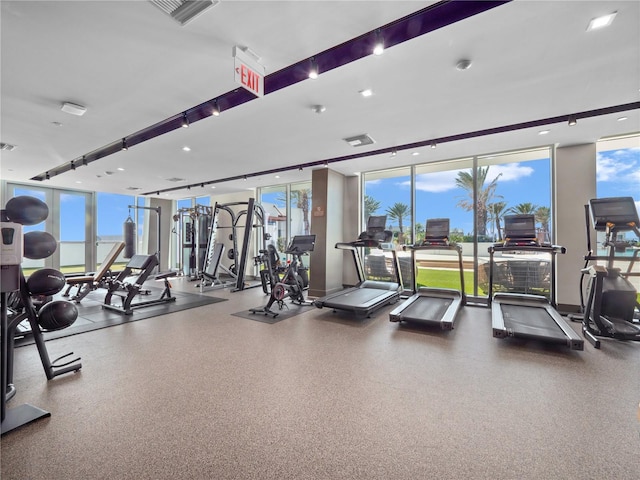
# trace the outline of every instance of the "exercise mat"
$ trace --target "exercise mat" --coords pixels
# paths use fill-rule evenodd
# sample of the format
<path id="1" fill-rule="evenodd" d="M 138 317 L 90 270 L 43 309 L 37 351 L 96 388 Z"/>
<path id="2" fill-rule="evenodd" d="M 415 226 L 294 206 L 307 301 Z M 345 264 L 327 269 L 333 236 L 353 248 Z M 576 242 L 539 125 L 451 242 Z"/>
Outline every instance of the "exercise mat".
<path id="1" fill-rule="evenodd" d="M 102 308 L 105 292 L 101 289 L 90 293 L 81 303 L 76 304 L 78 311 L 78 318 L 72 326 L 61 330 L 43 333 L 45 341 L 79 334 L 100 329 L 123 324 L 198 307 L 225 301 L 227 300 L 222 298 L 172 291 L 172 295 L 177 300 L 155 305 L 143 306 L 133 310 L 132 314 L 126 315 L 120 312 Z M 33 337 L 29 334 L 21 338 L 16 338 L 15 347 L 34 344 Z M 144 288 L 150 291 L 149 298 L 157 298 L 162 294 L 162 289 L 153 287 L 149 288 Z"/>

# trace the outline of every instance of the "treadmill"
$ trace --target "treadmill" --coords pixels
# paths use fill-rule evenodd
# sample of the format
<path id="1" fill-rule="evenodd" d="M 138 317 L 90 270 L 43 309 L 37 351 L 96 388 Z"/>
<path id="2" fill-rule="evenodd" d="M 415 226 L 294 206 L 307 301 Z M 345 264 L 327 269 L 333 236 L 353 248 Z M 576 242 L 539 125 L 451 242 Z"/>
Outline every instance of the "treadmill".
<path id="1" fill-rule="evenodd" d="M 489 287 L 488 303 L 492 310 L 492 320 L 493 336 L 497 338 L 511 337 L 533 339 L 549 343 L 564 345 L 573 350 L 584 350 L 584 341 L 563 318 L 556 310 L 555 291 L 555 260 L 558 253 L 564 254 L 567 250 L 561 246 L 546 244 L 541 244 L 537 241 L 534 215 L 530 214 L 504 216 L 504 231 L 505 241 L 500 244 L 495 244 L 488 249 L 490 254 Z M 543 295 L 500 292 L 493 294 L 494 280 L 494 256 L 496 252 L 548 253 L 551 257 L 550 272 L 550 300 Z"/>
<path id="2" fill-rule="evenodd" d="M 438 327 L 443 330 L 453 330 L 459 308 L 466 304 L 466 296 L 464 286 L 464 275 L 461 245 L 449 242 L 449 228 L 450 220 L 447 218 L 427 219 L 426 224 L 425 240 L 421 243 L 410 246 L 413 269 L 413 290 L 414 294 L 393 310 L 389 316 L 390 322 L 408 322 L 423 323 L 427 325 Z M 435 251 L 438 250 L 452 250 L 457 251 L 461 290 L 429 287 L 417 287 L 417 275 L 416 252 L 423 251 Z"/>
<path id="3" fill-rule="evenodd" d="M 386 221 L 386 215 L 380 216 L 369 216 L 367 224 L 367 230 L 359 235 L 358 241 L 350 242 L 340 242 L 336 244 L 335 248 L 352 252 L 359 282 L 354 286 L 315 300 L 314 305 L 318 308 L 330 308 L 335 311 L 340 310 L 353 313 L 358 318 L 370 317 L 374 312 L 390 304 L 396 303 L 400 297 L 401 282 L 399 276 L 399 266 L 395 250 L 391 250 L 391 261 L 393 281 L 372 280 L 367 278 L 359 251 L 362 247 L 381 249 L 381 243 L 389 242 L 393 233 L 385 229 Z M 385 255 L 384 259 L 385 265 L 387 260 Z"/>

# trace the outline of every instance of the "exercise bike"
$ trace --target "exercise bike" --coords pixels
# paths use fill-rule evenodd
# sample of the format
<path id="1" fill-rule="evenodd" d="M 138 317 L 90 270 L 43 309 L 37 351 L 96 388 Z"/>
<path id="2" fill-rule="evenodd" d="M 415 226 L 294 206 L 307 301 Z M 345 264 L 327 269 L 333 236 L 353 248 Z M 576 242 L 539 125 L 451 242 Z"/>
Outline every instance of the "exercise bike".
<path id="1" fill-rule="evenodd" d="M 298 305 L 312 305 L 312 303 L 305 301 L 304 292 L 308 287 L 308 268 L 303 265 L 302 256 L 314 250 L 315 235 L 301 235 L 293 238 L 285 254 L 293 256 L 282 273 L 271 265 L 271 256 L 269 251 L 261 250 L 262 257 L 267 264 L 265 269 L 271 281 L 269 302 L 263 307 L 249 310 L 253 313 L 261 313 L 265 315 L 272 315 L 275 319 L 280 313 L 271 310 L 273 303 L 277 304 L 279 311 L 288 306 L 284 303 L 286 298 L 291 298 L 292 302 Z"/>
<path id="2" fill-rule="evenodd" d="M 627 277 L 640 275 L 631 269 L 638 259 L 639 247 L 631 247 L 632 256 L 619 254 L 626 251 L 629 244 L 618 239 L 618 233 L 632 231 L 640 240 L 640 235 L 638 214 L 632 197 L 614 197 L 612 198 L 592 199 L 585 208 L 587 232 L 588 253 L 585 257 L 585 267 L 581 271 L 580 289 L 582 309 L 582 316 L 571 316 L 572 320 L 582 321 L 582 330 L 585 337 L 596 349 L 600 348 L 600 340 L 596 337 L 606 337 L 622 340 L 640 341 L 640 322 L 638 318 L 639 305 L 637 299 L 637 291 Z M 593 255 L 590 242 L 589 210 L 595 231 L 604 231 L 605 239 L 602 245 L 608 249 L 608 255 L 604 256 Z M 625 273 L 619 268 L 614 267 L 614 261 L 622 261 L 629 262 Z M 585 302 L 581 286 L 586 275 L 588 279 L 587 292 Z M 606 266 L 589 263 L 598 260 L 607 261 Z"/>

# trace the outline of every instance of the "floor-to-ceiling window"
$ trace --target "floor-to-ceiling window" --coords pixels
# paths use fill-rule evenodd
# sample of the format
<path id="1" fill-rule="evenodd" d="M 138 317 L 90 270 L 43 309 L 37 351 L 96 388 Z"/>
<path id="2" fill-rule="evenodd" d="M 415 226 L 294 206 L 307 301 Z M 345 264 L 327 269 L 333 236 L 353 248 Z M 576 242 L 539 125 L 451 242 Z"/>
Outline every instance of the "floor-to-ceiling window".
<path id="1" fill-rule="evenodd" d="M 287 223 L 287 185 L 278 185 L 280 186 L 265 187 L 260 189 L 258 198 L 265 212 L 266 218 L 264 222 L 265 226 L 265 233 L 269 234 L 270 238 L 268 243 L 272 243 L 277 249 L 281 253 L 286 250 L 288 240 Z"/>
<path id="2" fill-rule="evenodd" d="M 537 239 L 541 243 L 551 243 L 553 236 L 552 230 L 551 153 L 550 148 L 542 148 L 477 157 L 476 173 L 476 221 L 478 254 L 478 295 L 486 295 L 488 288 L 488 246 L 493 242 L 503 240 L 504 217 L 514 215 L 532 215 L 534 219 Z M 503 252 L 496 255 L 494 274 L 494 291 L 502 290 L 511 292 L 550 295 L 551 277 L 551 259 L 549 253 L 527 252 Z"/>
<path id="3" fill-rule="evenodd" d="M 114 243 L 123 241 L 127 242 L 136 239 L 125 239 L 124 230 L 124 223 L 130 221 L 136 223 L 136 209 L 129 206 L 136 205 L 134 196 L 98 192 L 96 195 L 96 204 L 97 217 L 96 221 L 97 235 L 97 258 L 99 263 L 105 258 L 112 247 Z M 127 263 L 123 252 L 116 261 L 116 266 L 121 266 Z M 134 230 L 137 237 L 140 234 L 139 223 Z"/>
<path id="4" fill-rule="evenodd" d="M 640 134 L 600 140 L 597 144 L 596 179 L 596 192 L 598 198 L 615 197 L 632 197 L 635 203 L 637 211 L 640 212 Z M 619 246 L 616 255 L 630 258 L 640 244 L 639 240 L 633 230 L 618 233 L 616 240 Z M 606 255 L 609 251 L 602 245 L 605 237 L 605 232 L 598 232 L 596 242 L 596 252 L 600 255 Z M 640 276 L 628 276 L 629 279 L 639 293 L 640 291 Z M 615 266 L 626 272 L 629 266 L 629 262 L 616 262 Z M 636 275 L 640 274 L 640 266 L 636 263 L 631 265 L 631 269 Z M 640 292 L 637 299 L 640 301 Z"/>
<path id="5" fill-rule="evenodd" d="M 450 240 L 463 246 L 464 261 L 465 291 L 472 295 L 474 291 L 473 237 L 474 230 L 473 213 L 473 190 L 468 181 L 473 169 L 473 157 L 449 161 L 415 166 L 416 216 L 415 220 L 416 242 L 424 241 L 427 220 L 440 218 L 449 220 Z M 445 249 L 433 249 L 435 250 L 416 251 L 416 283 L 418 287 L 425 286 L 460 289 L 459 273 L 455 270 L 458 260 L 457 252 Z"/>
<path id="6" fill-rule="evenodd" d="M 410 232 L 415 231 L 415 241 L 419 242 L 424 238 L 427 219 L 445 218 L 450 220 L 450 240 L 462 245 L 465 274 L 465 289 L 468 294 L 482 297 L 488 294 L 488 246 L 503 239 L 504 215 L 526 214 L 534 216 L 535 234 L 540 243 L 550 243 L 553 238 L 552 226 L 551 151 L 549 147 L 529 150 L 473 157 L 363 174 L 363 216 L 387 214 L 387 227 L 394 232 L 393 245 L 398 251 L 401 245 L 414 243 Z M 548 254 L 512 255 L 505 253 L 497 256 L 496 261 L 505 267 L 500 271 L 512 271 L 512 275 L 504 279 L 498 278 L 497 289 L 549 295 L 550 277 Z M 438 252 L 418 253 L 416 279 L 418 286 L 424 285 L 459 288 L 459 276 L 450 269 L 455 268 L 456 252 Z M 415 192 L 415 216 L 412 211 L 412 192 Z M 526 273 L 520 275 L 519 267 Z"/>

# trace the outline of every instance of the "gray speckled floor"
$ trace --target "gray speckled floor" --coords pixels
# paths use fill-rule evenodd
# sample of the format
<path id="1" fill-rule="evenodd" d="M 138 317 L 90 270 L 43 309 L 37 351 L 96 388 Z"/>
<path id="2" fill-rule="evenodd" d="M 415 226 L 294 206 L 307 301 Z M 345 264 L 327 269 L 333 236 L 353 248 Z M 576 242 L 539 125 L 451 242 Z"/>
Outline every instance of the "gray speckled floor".
<path id="1" fill-rule="evenodd" d="M 209 293 L 229 301 L 47 342 L 52 357 L 71 350 L 82 356 L 83 371 L 47 382 L 33 345 L 16 349 L 15 382 L 18 392 L 7 407 L 28 403 L 49 410 L 53 416 L 6 434 L 1 441 L 2 480 L 173 479 L 556 479 L 638 479 L 640 470 L 640 423 L 636 414 L 640 397 L 640 344 L 604 340 L 601 351 L 586 343 L 582 352 L 532 342 L 493 339 L 489 309 L 465 307 L 453 332 L 400 326 L 387 320 L 391 305 L 371 319 L 355 321 L 327 310 L 312 309 L 271 325 L 231 315 L 266 301 L 259 288 L 236 293 L 220 290 Z M 177 282 L 177 288 L 192 291 L 193 284 Z"/>

